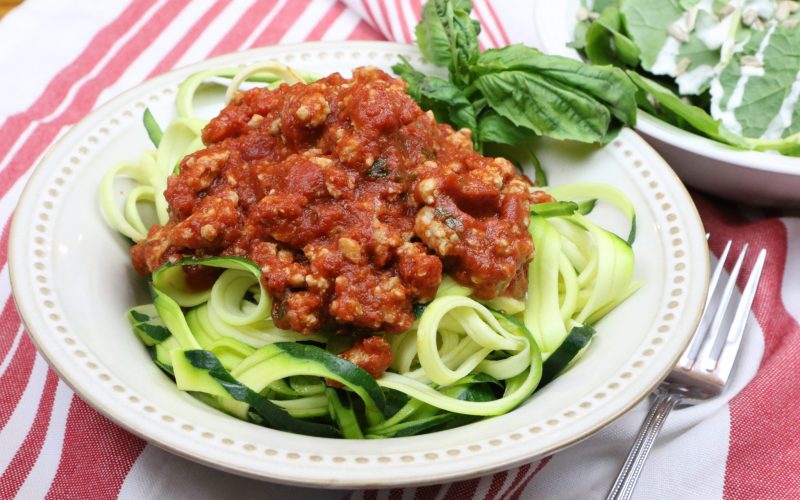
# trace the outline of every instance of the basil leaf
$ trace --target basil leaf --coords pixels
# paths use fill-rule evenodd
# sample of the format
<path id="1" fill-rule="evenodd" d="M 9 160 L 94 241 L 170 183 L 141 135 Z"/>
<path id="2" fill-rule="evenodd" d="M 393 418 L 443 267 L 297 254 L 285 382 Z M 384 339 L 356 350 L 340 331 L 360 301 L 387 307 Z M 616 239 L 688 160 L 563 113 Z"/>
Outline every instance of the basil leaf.
<path id="1" fill-rule="evenodd" d="M 438 208 L 435 211 L 437 219 L 442 220 L 446 226 L 455 231 L 461 233 L 464 229 L 463 223 L 452 214 L 449 210 Z"/>
<path id="2" fill-rule="evenodd" d="M 450 60 L 450 44 L 443 25 L 436 12 L 435 2 L 426 2 L 422 10 L 421 19 L 415 30 L 416 41 L 419 48 L 426 60 L 438 66 L 447 66 Z"/>
<path id="3" fill-rule="evenodd" d="M 455 217 L 447 217 L 444 221 L 445 225 L 446 225 L 451 229 L 459 233 L 464 230 L 463 223 Z"/>
<path id="4" fill-rule="evenodd" d="M 427 76 L 416 70 L 404 59 L 392 69 L 408 83 L 407 91 L 422 108 L 434 111 L 437 120 L 447 122 L 458 128 L 471 128 L 476 149 L 481 152 L 483 142 L 515 146 L 524 145 L 537 135 L 548 135 L 555 138 L 604 143 L 610 141 L 623 125 L 633 125 L 636 118 L 636 88 L 621 69 L 588 65 L 563 57 L 546 55 L 533 48 L 517 45 L 480 52 L 477 37 L 481 27 L 478 22 L 470 18 L 471 0 L 430 0 L 423 6 L 422 19 L 416 28 L 417 42 L 425 58 L 435 64 L 448 66 L 450 80 Z M 617 34 L 623 46 L 622 56 L 628 63 L 635 63 L 637 47 L 623 38 L 619 12 L 608 23 Z M 597 5 L 613 5 L 615 0 L 598 0 Z"/>
<path id="5" fill-rule="evenodd" d="M 474 83 L 498 114 L 502 115 L 516 125 L 530 129 L 540 135 L 547 135 L 557 139 L 570 139 L 586 142 L 605 142 L 606 134 L 611 124 L 611 114 L 605 106 L 585 93 L 564 86 L 538 74 L 516 70 L 481 75 Z"/>
<path id="6" fill-rule="evenodd" d="M 389 170 L 387 166 L 387 162 L 384 158 L 380 158 L 375 160 L 367 172 L 367 175 L 371 177 L 384 177 L 389 174 Z"/>
<path id="7" fill-rule="evenodd" d="M 471 2 L 459 2 L 470 4 L 467 10 L 456 7 L 455 2 L 444 0 L 434 0 L 437 7 L 437 12 L 443 19 L 450 45 L 451 59 L 449 67 L 450 81 L 460 87 L 469 85 L 471 78 L 471 68 L 477 59 L 480 52 L 478 41 L 478 35 L 480 31 L 480 26 L 478 22 L 470 19 Z"/>
<path id="8" fill-rule="evenodd" d="M 462 90 L 449 82 L 440 78 L 426 75 L 414 69 L 405 58 L 401 57 L 402 62 L 393 66 L 392 71 L 408 83 L 407 93 L 424 109 L 432 110 L 438 121 L 450 123 L 457 129 L 468 128 L 473 131 L 477 131 L 477 120 L 475 111 L 470 101 Z"/>
<path id="9" fill-rule="evenodd" d="M 589 65 L 566 57 L 547 55 L 536 49 L 519 44 L 497 49 L 488 49 L 480 55 L 473 70 L 478 76 L 505 70 L 522 70 L 528 73 L 539 75 L 553 86 L 558 86 L 567 92 L 573 92 L 578 96 L 582 94 L 597 102 L 606 105 L 613 116 L 625 124 L 633 126 L 636 122 L 636 114 L 635 87 L 622 70 L 613 67 Z M 572 113 L 567 112 L 560 118 L 566 121 L 572 120 Z M 528 103 L 525 107 L 546 106 L 546 103 Z"/>
<path id="10" fill-rule="evenodd" d="M 478 117 L 478 138 L 481 143 L 488 142 L 511 145 L 523 144 L 533 139 L 535 135 L 531 130 L 517 126 L 506 118 L 491 110 L 487 110 Z"/>
<path id="11" fill-rule="evenodd" d="M 464 81 L 468 74 L 469 64 L 479 52 L 477 36 L 480 31 L 479 23 L 469 18 L 472 7 L 471 0 L 430 0 L 423 5 L 421 20 L 415 30 L 418 47 L 427 60 L 439 66 L 448 66 L 451 71 L 451 82 Z M 458 79 L 452 79 L 453 75 L 458 75 Z"/>

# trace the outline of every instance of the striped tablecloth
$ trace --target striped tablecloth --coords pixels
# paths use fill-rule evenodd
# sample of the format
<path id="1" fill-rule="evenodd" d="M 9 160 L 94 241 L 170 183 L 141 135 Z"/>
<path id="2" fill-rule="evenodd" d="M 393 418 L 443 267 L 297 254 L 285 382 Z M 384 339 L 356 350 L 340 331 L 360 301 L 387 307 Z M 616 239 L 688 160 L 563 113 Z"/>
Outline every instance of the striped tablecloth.
<path id="1" fill-rule="evenodd" d="M 580 499 L 605 497 L 646 410 L 644 404 L 581 444 L 543 460 L 497 474 L 456 483 L 399 490 L 342 492 L 294 488 L 246 479 L 207 468 L 166 453 L 115 426 L 83 402 L 47 366 L 22 328 L 11 297 L 6 263 L 10 221 L 17 200 L 34 164 L 56 138 L 93 108 L 146 79 L 167 70 L 216 55 L 252 47 L 311 40 L 386 39 L 410 42 L 421 0 L 160 0 L 72 1 L 28 0 L 0 21 L 0 303 L 0 498 L 247 498 L 448 498 L 539 498 Z M 769 257 L 735 380 L 723 396 L 698 406 L 677 411 L 670 418 L 639 483 L 638 499 L 800 498 L 800 240 L 800 217 L 725 203 L 696 194 L 695 199 L 707 229 L 715 236 L 711 247 L 716 253 L 726 238 L 768 249 Z M 519 41 L 536 44 L 528 3 L 521 0 L 475 0 L 474 14 L 482 20 L 481 46 L 492 47 Z"/>

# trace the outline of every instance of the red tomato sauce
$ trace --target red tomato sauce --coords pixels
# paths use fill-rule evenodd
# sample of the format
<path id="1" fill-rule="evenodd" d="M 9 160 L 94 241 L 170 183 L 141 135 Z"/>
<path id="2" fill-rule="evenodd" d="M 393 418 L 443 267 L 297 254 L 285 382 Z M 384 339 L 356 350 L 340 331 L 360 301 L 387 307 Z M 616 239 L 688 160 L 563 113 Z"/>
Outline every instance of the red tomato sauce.
<path id="1" fill-rule="evenodd" d="M 410 328 L 414 320 L 412 304 L 431 301 L 445 272 L 472 289 L 478 298 L 489 299 L 504 294 L 521 297 L 525 292 L 527 266 L 534 252 L 527 228 L 530 203 L 544 198 L 530 192 L 531 183 L 503 158 L 487 158 L 473 151 L 470 130 L 455 131 L 448 125 L 438 124 L 405 93 L 405 83 L 375 68 L 356 69 L 351 80 L 336 73 L 311 84 L 283 85 L 274 90 L 256 89 L 238 94 L 202 131 L 206 148 L 184 158 L 178 173 L 169 177 L 166 195 L 172 220 L 166 225 L 153 227 L 146 238 L 131 249 L 132 262 L 140 273 L 147 275 L 165 263 L 189 256 L 232 255 L 249 258 L 262 269 L 262 282 L 274 299 L 272 315 L 277 326 L 307 333 L 329 325 L 349 333 L 376 331 L 401 332 Z M 391 360 L 381 345 L 360 343 L 349 355 L 357 359 L 366 351 L 382 351 L 380 366 L 371 366 L 376 373 Z"/>

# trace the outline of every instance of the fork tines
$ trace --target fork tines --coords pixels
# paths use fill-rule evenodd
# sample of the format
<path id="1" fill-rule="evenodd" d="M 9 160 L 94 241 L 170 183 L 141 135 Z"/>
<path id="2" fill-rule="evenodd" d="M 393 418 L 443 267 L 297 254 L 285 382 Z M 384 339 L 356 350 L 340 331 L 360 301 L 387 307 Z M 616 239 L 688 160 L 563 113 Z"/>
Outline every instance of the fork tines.
<path id="1" fill-rule="evenodd" d="M 709 289 L 704 312 L 695 335 L 679 361 L 678 368 L 686 372 L 691 372 L 695 375 L 712 376 L 714 385 L 724 386 L 730 374 L 739 347 L 766 258 L 766 249 L 760 250 L 738 302 L 733 308 L 731 302 L 736 300 L 733 293 L 748 249 L 748 244 L 743 245 L 729 276 L 724 280 L 723 271 L 733 242 L 728 241 L 715 267 L 709 282 Z M 725 286 L 720 286 L 722 280 Z"/>

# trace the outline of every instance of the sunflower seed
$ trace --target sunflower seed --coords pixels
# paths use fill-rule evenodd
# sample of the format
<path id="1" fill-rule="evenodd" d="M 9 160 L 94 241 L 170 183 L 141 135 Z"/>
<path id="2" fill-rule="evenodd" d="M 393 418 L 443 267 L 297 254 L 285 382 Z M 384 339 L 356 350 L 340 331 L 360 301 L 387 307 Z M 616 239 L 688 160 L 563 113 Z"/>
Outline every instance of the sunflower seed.
<path id="1" fill-rule="evenodd" d="M 784 0 L 779 2 L 777 8 L 775 12 L 775 19 L 778 21 L 784 21 L 788 19 L 791 14 L 797 11 L 800 6 L 796 1 Z"/>
<path id="2" fill-rule="evenodd" d="M 720 9 L 718 13 L 720 20 L 726 17 L 735 11 L 735 6 L 730 3 L 725 5 Z"/>
<path id="3" fill-rule="evenodd" d="M 691 63 L 690 59 L 688 57 L 684 57 L 677 63 L 674 72 L 674 76 L 679 76 L 684 73 L 689 67 Z"/>
<path id="4" fill-rule="evenodd" d="M 686 20 L 685 25 L 687 33 L 691 33 L 695 29 L 696 23 L 698 17 L 699 9 L 697 6 L 688 11 Z"/>
<path id="5" fill-rule="evenodd" d="M 751 26 L 755 23 L 758 18 L 758 13 L 756 9 L 751 8 L 744 11 L 742 15 L 742 23 L 746 26 Z"/>
<path id="6" fill-rule="evenodd" d="M 757 67 L 763 67 L 764 65 L 763 61 L 759 58 L 751 55 L 746 55 L 741 57 L 739 62 L 742 66 Z"/>
<path id="7" fill-rule="evenodd" d="M 795 17 L 796 18 L 791 18 L 786 20 L 781 23 L 783 27 L 787 28 L 788 29 L 792 29 L 797 28 L 800 23 L 800 19 Z"/>
<path id="8" fill-rule="evenodd" d="M 681 27 L 676 23 L 672 23 L 668 28 L 668 34 L 680 42 L 685 43 L 689 41 L 689 36 L 687 32 Z"/>

